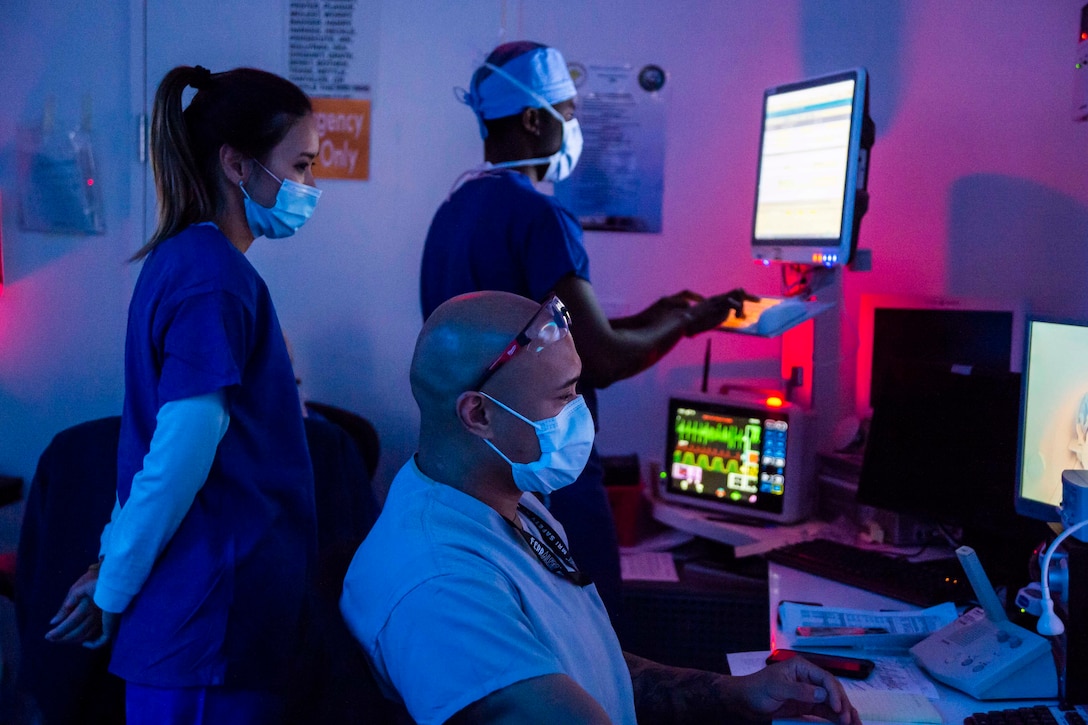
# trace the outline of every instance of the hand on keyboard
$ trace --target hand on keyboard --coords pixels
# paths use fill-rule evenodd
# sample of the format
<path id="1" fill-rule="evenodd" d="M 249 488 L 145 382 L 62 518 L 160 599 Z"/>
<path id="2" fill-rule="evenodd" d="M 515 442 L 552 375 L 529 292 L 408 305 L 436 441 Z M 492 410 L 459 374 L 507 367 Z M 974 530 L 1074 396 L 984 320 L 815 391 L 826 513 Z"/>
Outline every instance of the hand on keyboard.
<path id="1" fill-rule="evenodd" d="M 738 288 L 725 293 L 713 296 L 691 306 L 686 313 L 689 321 L 684 333 L 689 337 L 715 328 L 722 324 L 727 320 L 736 318 L 738 314 L 747 315 L 748 305 L 759 304 L 761 298 L 747 293 L 742 289 Z"/>

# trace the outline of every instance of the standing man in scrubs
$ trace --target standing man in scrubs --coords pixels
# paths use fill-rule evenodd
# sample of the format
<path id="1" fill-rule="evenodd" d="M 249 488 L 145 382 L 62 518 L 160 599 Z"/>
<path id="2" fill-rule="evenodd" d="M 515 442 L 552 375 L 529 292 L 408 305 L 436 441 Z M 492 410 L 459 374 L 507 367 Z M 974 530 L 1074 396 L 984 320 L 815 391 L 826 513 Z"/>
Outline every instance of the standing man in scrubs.
<path id="1" fill-rule="evenodd" d="M 572 335 L 583 364 L 580 390 L 597 420 L 595 390 L 634 375 L 656 363 L 684 337 L 712 329 L 751 298 L 740 289 L 707 299 L 686 291 L 662 298 L 632 317 L 608 319 L 592 288 L 581 226 L 573 214 L 551 196 L 537 189 L 538 182 L 560 182 L 570 174 L 582 149 L 582 138 L 576 115 L 576 88 L 559 50 L 529 41 L 500 44 L 475 73 L 462 99 L 475 113 L 484 142 L 485 163 L 463 175 L 432 221 L 423 252 L 420 288 L 424 320 L 443 302 L 462 293 L 484 290 L 508 291 L 540 302 L 556 293 L 570 310 Z M 617 617 L 620 592 L 619 560 L 614 523 L 603 486 L 603 468 L 595 447 L 581 477 L 573 484 L 544 498 L 552 514 L 563 523 L 570 538 L 570 550 L 581 569 L 593 579 L 613 618 Z"/>

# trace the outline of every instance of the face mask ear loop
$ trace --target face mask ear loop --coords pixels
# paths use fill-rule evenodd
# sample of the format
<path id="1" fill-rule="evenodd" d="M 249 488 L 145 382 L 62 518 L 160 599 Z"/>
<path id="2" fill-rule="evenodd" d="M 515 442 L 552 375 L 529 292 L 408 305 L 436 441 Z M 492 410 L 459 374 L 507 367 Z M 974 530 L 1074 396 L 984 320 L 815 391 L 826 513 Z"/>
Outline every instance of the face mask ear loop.
<path id="1" fill-rule="evenodd" d="M 283 181 L 277 177 L 254 157 L 251 157 L 253 162 L 268 174 L 282 186 Z M 253 201 L 251 196 L 248 193 L 244 185 L 244 179 L 239 179 L 239 187 L 242 191 L 246 199 Z M 270 206 L 265 208 L 271 208 Z"/>
<path id="2" fill-rule="evenodd" d="M 255 158 L 253 158 L 254 163 L 255 163 L 275 180 L 282 185 L 284 179 L 281 179 L 271 172 L 271 171 Z"/>
<path id="3" fill-rule="evenodd" d="M 514 463 L 500 450 L 488 439 L 484 439 L 485 444 L 487 445 L 505 461 L 509 465 L 513 468 Z"/>
<path id="4" fill-rule="evenodd" d="M 521 414 L 517 412 L 488 394 L 481 391 L 476 391 L 481 395 L 487 398 L 491 401 L 519 419 L 536 428 L 536 424 Z"/>

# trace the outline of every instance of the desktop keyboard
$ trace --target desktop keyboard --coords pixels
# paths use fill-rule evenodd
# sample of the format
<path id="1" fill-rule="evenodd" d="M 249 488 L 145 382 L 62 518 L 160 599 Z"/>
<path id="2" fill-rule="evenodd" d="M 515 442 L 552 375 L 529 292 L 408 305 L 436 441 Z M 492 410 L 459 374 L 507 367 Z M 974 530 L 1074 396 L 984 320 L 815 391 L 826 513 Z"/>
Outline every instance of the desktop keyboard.
<path id="1" fill-rule="evenodd" d="M 964 725 L 1086 725 L 1088 721 L 1088 708 L 1081 706 L 1062 708 L 1055 706 L 1040 705 L 1032 707 L 1023 707 L 989 711 L 984 713 L 976 713 L 964 719 Z"/>
<path id="2" fill-rule="evenodd" d="M 974 593 L 958 560 L 954 558 L 924 561 L 914 561 L 825 539 L 815 539 L 791 544 L 766 553 L 765 558 L 769 561 L 923 607 L 927 607 L 949 601 L 960 603 L 974 600 Z"/>

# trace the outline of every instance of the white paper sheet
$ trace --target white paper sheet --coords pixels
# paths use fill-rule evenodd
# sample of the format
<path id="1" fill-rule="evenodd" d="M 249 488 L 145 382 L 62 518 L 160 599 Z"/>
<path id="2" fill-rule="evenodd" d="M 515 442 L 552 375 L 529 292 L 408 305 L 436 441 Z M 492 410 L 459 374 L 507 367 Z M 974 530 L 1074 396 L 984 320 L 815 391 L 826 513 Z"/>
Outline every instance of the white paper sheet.
<path id="1" fill-rule="evenodd" d="M 637 553 L 622 553 L 620 558 L 621 570 L 621 578 L 625 581 L 639 580 L 644 581 L 659 581 L 678 582 L 679 578 L 671 552 L 639 552 Z"/>

